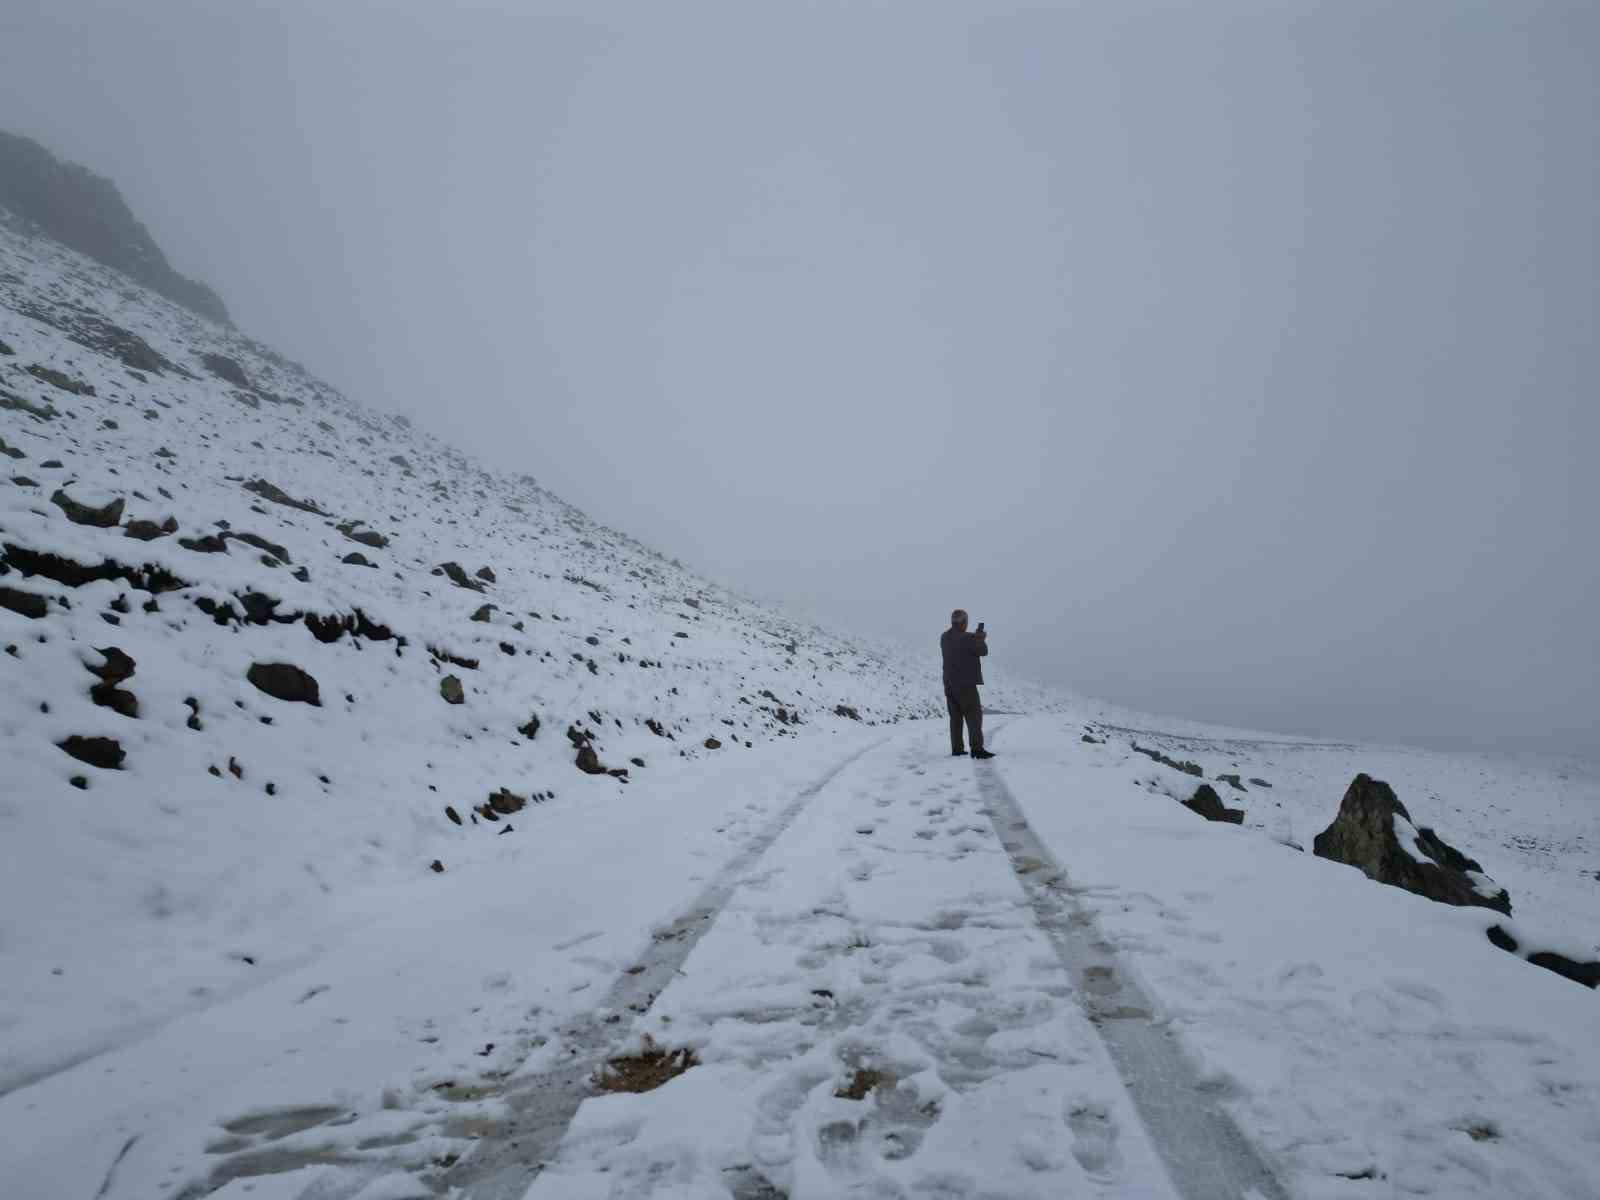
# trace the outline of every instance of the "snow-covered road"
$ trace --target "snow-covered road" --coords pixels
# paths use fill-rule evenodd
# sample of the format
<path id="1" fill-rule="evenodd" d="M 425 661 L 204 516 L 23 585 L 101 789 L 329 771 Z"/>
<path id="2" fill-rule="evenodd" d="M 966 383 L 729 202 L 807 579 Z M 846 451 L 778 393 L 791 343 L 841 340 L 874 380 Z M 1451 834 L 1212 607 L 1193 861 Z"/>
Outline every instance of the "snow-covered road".
<path id="1" fill-rule="evenodd" d="M 839 1197 L 1357 1197 L 1381 1188 L 1442 1197 L 1588 1197 L 1600 1172 L 1596 995 L 1487 945 L 1480 913 L 1436 905 L 1283 845 L 1267 827 L 1208 824 L 1162 790 L 1189 780 L 1117 745 L 1079 743 L 1078 728 L 1055 716 L 1006 723 L 993 764 L 947 757 L 939 722 L 784 742 L 709 761 L 670 763 L 613 797 L 547 803 L 506 857 L 367 899 L 327 942 L 255 984 L 0 1098 L 0 1170 L 16 1196 L 259 1200 L 566 1200 L 583 1197 L 766 1200 Z M 610 1062 L 656 1051 L 679 1071 L 640 1093 L 595 1089 Z"/>
<path id="2" fill-rule="evenodd" d="M 1040 925 L 1038 903 L 1018 881 L 1030 875 L 1065 898 L 1066 882 L 1034 839 L 1035 857 L 1018 853 L 1027 826 L 992 765 L 939 757 L 939 733 L 923 731 L 868 754 L 831 781 L 747 873 L 676 979 L 639 1023 L 630 1047 L 690 1048 L 700 1063 L 661 1090 L 588 1099 L 529 1200 L 664 1194 L 683 1197 L 988 1196 L 1215 1197 L 1282 1194 L 1247 1142 L 1204 1091 L 1171 1036 L 1155 1027 L 1148 1007 L 1101 1005 L 1115 972 L 1103 942 L 1085 967 L 1065 956 L 1072 937 L 1053 937 Z M 1118 1070 L 1119 1064 L 1148 1103 L 1139 1107 L 1169 1117 L 1143 1125 Z M 1095 1024 L 1124 1032 L 1105 1046 Z M 468 1190 L 474 1198 L 514 1194 L 496 1189 Z M 1162 1162 L 1175 1166 L 1176 1192 Z"/>

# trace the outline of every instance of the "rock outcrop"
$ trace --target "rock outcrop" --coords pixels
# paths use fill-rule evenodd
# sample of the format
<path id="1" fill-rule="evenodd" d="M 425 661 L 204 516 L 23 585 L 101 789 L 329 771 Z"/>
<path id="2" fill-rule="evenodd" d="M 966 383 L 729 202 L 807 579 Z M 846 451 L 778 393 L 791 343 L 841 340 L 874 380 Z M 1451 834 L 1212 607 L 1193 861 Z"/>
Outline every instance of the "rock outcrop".
<path id="1" fill-rule="evenodd" d="M 28 138 L 0 131 L 0 205 L 35 225 L 52 238 L 120 272 L 198 314 L 224 324 L 232 324 L 221 298 L 205 284 L 185 277 L 174 270 L 148 231 L 134 216 L 113 182 L 80 166 L 61 161 L 42 146 Z"/>
<path id="2" fill-rule="evenodd" d="M 1428 828 L 1417 828 L 1389 785 L 1359 773 L 1347 789 L 1334 822 L 1313 840 L 1315 855 L 1358 867 L 1370 878 L 1450 905 L 1487 907 L 1511 914 L 1509 895 L 1484 874 L 1481 865 L 1450 846 Z"/>

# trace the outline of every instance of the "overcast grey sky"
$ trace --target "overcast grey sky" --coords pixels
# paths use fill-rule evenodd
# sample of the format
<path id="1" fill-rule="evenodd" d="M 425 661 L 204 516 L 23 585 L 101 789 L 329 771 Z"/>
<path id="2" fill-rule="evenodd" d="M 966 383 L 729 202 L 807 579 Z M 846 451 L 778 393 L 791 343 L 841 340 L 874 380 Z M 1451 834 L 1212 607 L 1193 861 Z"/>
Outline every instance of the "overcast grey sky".
<path id="1" fill-rule="evenodd" d="M 529 471 L 578 506 L 725 580 L 847 627 L 931 642 L 955 604 L 992 628 L 991 678 L 1014 671 L 1145 708 L 1270 729 L 1486 749 L 1600 753 L 1600 353 L 1596 349 L 1600 8 L 1588 3 L 935 3 L 420 3 L 341 0 L 8 0 L 0 11 L 0 123 L 114 178 L 176 265 L 216 285 L 243 327 L 376 408 L 400 411 L 498 466 Z"/>

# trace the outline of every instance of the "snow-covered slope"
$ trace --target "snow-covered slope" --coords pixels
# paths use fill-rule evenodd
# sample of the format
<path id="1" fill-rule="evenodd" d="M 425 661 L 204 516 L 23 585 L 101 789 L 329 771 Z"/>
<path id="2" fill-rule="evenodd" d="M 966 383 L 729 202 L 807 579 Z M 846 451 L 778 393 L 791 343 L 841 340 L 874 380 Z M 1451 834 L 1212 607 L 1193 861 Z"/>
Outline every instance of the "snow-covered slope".
<path id="1" fill-rule="evenodd" d="M 476 813 L 502 788 L 536 808 L 550 798 L 607 804 L 629 781 L 578 771 L 568 728 L 590 736 L 600 766 L 643 778 L 667 759 L 733 754 L 763 740 L 926 716 L 940 697 L 931 661 L 809 627 L 709 582 L 567 505 L 525 476 L 496 475 L 399 420 L 371 413 L 235 331 L 206 321 L 0 215 L 0 543 L 0 680 L 0 831 L 9 859 L 0 879 L 0 950 L 7 962 L 0 1005 L 0 1091 L 230 990 L 314 941 L 352 893 L 504 856 L 512 838 L 539 837 L 537 811 Z M 254 664 L 292 664 L 315 679 L 320 706 L 273 698 L 246 678 Z M 135 673 L 115 686 L 127 713 L 92 698 L 109 646 L 132 658 Z M 69 738 L 112 739 L 116 770 L 86 764 L 60 748 Z M 53 495 L 88 505 L 123 504 L 110 527 L 73 523 Z M 1039 707 L 1042 690 L 1000 686 L 991 692 L 1002 705 Z M 441 694 L 447 676 L 460 681 L 461 704 Z"/>
<path id="2" fill-rule="evenodd" d="M 1600 953 L 1600 775 L 1586 763 L 1537 763 L 1275 736 L 1158 718 L 1010 682 L 1002 646 L 991 659 L 994 763 L 947 758 L 933 659 L 810 628 L 694 575 L 520 478 L 494 474 L 398 421 L 367 411 L 236 332 L 207 323 L 0 215 L 0 899 L 0 1195 L 190 1200 L 420 1200 L 427 1197 L 1019 1197 L 1260 1195 L 1592 1198 L 1600 1171 L 1600 996 L 1490 945 L 1489 924 L 1581 960 Z M 1419 825 L 1434 826 L 1510 891 L 1515 915 L 1436 904 L 1306 853 L 1357 771 L 1391 782 Z M 638 1096 L 599 1087 L 615 1055 L 657 1046 L 685 1071 Z M 1209 823 L 1185 809 L 1198 772 L 1244 812 L 1242 826 Z"/>

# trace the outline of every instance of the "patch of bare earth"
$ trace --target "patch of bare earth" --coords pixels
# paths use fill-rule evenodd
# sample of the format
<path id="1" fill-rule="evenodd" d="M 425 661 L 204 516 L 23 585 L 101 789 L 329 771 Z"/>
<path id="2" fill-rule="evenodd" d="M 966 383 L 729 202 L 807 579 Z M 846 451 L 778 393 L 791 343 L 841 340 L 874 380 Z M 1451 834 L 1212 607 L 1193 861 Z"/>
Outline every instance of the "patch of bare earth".
<path id="1" fill-rule="evenodd" d="M 598 1091 L 608 1093 L 641 1093 L 654 1090 L 700 1063 L 690 1047 L 668 1050 L 657 1046 L 647 1038 L 645 1048 L 638 1054 L 609 1059 L 595 1077 L 594 1086 Z"/>

